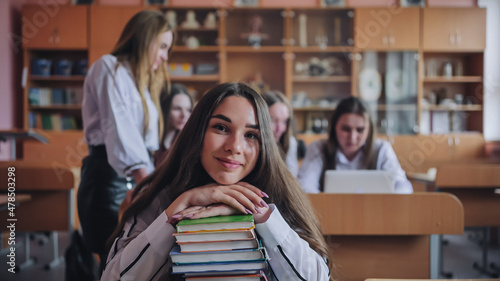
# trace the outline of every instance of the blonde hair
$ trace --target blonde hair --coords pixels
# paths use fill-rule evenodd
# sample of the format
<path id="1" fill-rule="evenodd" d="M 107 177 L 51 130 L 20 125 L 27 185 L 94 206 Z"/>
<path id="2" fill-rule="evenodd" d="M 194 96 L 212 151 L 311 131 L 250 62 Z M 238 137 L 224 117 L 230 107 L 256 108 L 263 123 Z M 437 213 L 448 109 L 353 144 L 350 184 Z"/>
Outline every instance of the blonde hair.
<path id="1" fill-rule="evenodd" d="M 159 136 L 162 137 L 163 125 L 163 120 L 160 102 L 160 94 L 164 83 L 168 78 L 166 63 L 161 64 L 156 70 L 151 70 L 150 59 L 150 45 L 157 43 L 157 39 L 160 34 L 169 31 L 173 32 L 162 13 L 158 11 L 148 10 L 144 10 L 134 15 L 127 23 L 117 43 L 111 53 L 116 56 L 119 62 L 128 62 L 130 66 L 136 87 L 139 92 L 144 112 L 144 117 L 143 130 L 144 136 L 149 125 L 149 114 L 144 89 L 146 88 L 150 91 L 151 98 L 157 109 L 159 116 Z"/>

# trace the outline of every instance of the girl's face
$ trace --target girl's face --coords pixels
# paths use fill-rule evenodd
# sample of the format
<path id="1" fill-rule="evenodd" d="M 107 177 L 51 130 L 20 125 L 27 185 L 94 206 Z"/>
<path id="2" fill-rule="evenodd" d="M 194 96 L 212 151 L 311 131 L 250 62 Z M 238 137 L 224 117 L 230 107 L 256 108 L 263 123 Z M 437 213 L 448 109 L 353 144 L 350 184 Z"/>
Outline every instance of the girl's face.
<path id="1" fill-rule="evenodd" d="M 172 100 L 169 119 L 170 125 L 169 127 L 175 130 L 182 130 L 184 126 L 189 118 L 191 114 L 192 109 L 191 101 L 187 93 L 182 93 L 174 96 Z"/>
<path id="2" fill-rule="evenodd" d="M 149 52 L 150 54 L 150 64 L 153 71 L 158 69 L 159 65 L 167 61 L 168 57 L 168 51 L 171 47 L 173 42 L 173 34 L 170 30 L 166 32 L 162 33 L 151 43 Z"/>
<path id="3" fill-rule="evenodd" d="M 336 132 L 339 145 L 342 152 L 348 159 L 352 160 L 357 153 L 365 143 L 368 136 L 369 128 L 369 123 L 367 119 L 363 116 L 358 114 L 352 113 L 346 113 L 341 116 L 338 121 L 335 127 Z"/>
<path id="4" fill-rule="evenodd" d="M 272 123 L 271 124 L 272 129 L 275 140 L 278 142 L 286 130 L 287 128 L 290 116 L 288 108 L 283 102 L 277 102 L 272 105 L 269 108 Z"/>
<path id="5" fill-rule="evenodd" d="M 207 130 L 204 138 L 201 156 L 201 161 L 204 168 L 207 172 L 217 183 L 226 185 L 236 183 L 240 181 L 245 177 L 254 169 L 259 155 L 260 147 L 260 131 L 255 110 L 251 102 L 245 98 L 236 96 L 229 96 L 223 100 L 221 104 L 215 110 L 210 118 Z"/>

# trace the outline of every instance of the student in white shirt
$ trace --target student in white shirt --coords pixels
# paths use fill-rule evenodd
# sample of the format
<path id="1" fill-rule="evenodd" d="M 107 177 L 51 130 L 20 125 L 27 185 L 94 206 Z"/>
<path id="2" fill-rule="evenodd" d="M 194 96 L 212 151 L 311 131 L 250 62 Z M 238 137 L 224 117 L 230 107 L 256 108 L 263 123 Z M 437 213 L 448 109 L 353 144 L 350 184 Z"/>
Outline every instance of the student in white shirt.
<path id="1" fill-rule="evenodd" d="M 308 146 L 306 154 L 299 171 L 299 181 L 304 191 L 308 193 L 317 193 L 323 190 L 324 175 L 326 170 L 353 170 L 372 169 L 392 171 L 396 173 L 396 193 L 412 193 L 413 189 L 404 172 L 390 143 L 384 140 L 376 139 L 374 125 L 367 104 L 358 97 L 348 97 L 339 103 L 331 119 L 328 139 L 316 141 Z"/>
<path id="2" fill-rule="evenodd" d="M 89 70 L 84 83 L 84 95 L 82 105 L 82 115 L 85 140 L 89 147 L 89 155 L 83 159 L 80 184 L 78 192 L 78 213 L 82 228 L 84 240 L 92 252 L 99 254 L 101 261 L 101 270 L 107 257 L 106 242 L 118 223 L 118 210 L 127 193 L 127 187 L 139 182 L 155 169 L 150 153 L 158 149 L 160 131 L 163 127 L 160 108 L 159 95 L 166 78 L 166 63 L 173 40 L 173 33 L 161 12 L 149 10 L 138 12 L 129 20 L 111 54 L 105 55 L 96 61 Z"/>
<path id="3" fill-rule="evenodd" d="M 193 99 L 184 85 L 178 84 L 172 84 L 168 94 L 165 86 L 160 97 L 161 107 L 163 114 L 165 128 L 163 134 L 162 141 L 160 144 L 160 148 L 155 155 L 155 166 L 158 166 L 167 155 L 179 132 L 182 130 L 190 116 L 193 108 Z"/>
<path id="4" fill-rule="evenodd" d="M 298 161 L 298 143 L 292 133 L 292 107 L 285 95 L 277 91 L 268 91 L 262 95 L 268 106 L 272 124 L 271 122 L 274 137 L 284 156 L 287 165 L 291 173 L 297 178 L 299 168 Z"/>
<path id="5" fill-rule="evenodd" d="M 179 220 L 241 213 L 253 214 L 256 225 L 256 231 L 270 256 L 268 273 L 270 280 L 330 280 L 330 262 L 327 247 L 311 205 L 299 184 L 288 170 L 273 139 L 268 109 L 262 97 L 247 85 L 239 83 L 226 83 L 215 87 L 204 95 L 194 109 L 185 127 L 179 134 L 168 157 L 161 164 L 159 168 L 136 188 L 132 205 L 126 210 L 119 225 L 112 236 L 110 250 L 102 281 L 117 280 L 172 280 L 169 253 L 174 244 L 175 225 Z"/>

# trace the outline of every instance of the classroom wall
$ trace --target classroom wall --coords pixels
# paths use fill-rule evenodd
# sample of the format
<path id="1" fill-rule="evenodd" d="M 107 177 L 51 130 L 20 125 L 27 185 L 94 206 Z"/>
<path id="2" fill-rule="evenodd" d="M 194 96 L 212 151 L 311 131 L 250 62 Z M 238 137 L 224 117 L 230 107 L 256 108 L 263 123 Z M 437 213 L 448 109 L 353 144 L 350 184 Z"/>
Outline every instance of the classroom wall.
<path id="1" fill-rule="evenodd" d="M 500 1 L 496 0 L 478 0 L 478 6 L 487 8 L 487 13 L 486 18 L 487 22 L 486 27 L 486 44 L 484 68 L 485 77 L 484 82 L 485 95 L 484 98 L 484 137 L 486 141 L 500 140 L 500 127 L 499 123 L 500 119 L 500 37 Z"/>
<path id="2" fill-rule="evenodd" d="M 14 34 L 21 34 L 21 22 L 20 20 L 21 6 L 25 1 L 13 0 L 2 0 L 0 3 L 0 81 L 1 88 L 0 97 L 0 130 L 7 130 L 16 127 L 20 119 L 18 115 L 21 115 L 21 108 L 18 108 L 21 103 L 20 94 L 22 90 L 20 86 L 21 77 L 22 55 L 22 50 L 15 40 L 18 36 L 11 36 Z M 10 157 L 10 143 L 0 142 L 0 160 L 8 160 Z"/>

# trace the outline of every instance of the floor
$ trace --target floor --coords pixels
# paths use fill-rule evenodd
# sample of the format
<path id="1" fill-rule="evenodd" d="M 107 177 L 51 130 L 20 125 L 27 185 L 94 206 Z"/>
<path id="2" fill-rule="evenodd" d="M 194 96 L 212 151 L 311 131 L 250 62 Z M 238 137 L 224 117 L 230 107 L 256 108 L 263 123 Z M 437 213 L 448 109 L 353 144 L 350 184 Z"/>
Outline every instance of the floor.
<path id="1" fill-rule="evenodd" d="M 443 266 L 444 272 L 453 272 L 452 278 L 456 279 L 487 278 L 492 278 L 491 276 L 481 273 L 473 268 L 473 262 L 481 262 L 481 248 L 479 239 L 481 232 L 473 230 L 466 230 L 463 235 L 445 235 L 444 240 L 448 242 L 443 248 L 444 261 Z M 64 261 L 53 269 L 48 271 L 44 269 L 44 265 L 51 261 L 52 243 L 48 240 L 42 245 L 38 242 L 45 240 L 43 235 L 39 235 L 33 240 L 31 240 L 31 249 L 32 255 L 39 257 L 37 262 L 32 266 L 14 274 L 8 272 L 6 267 L 7 261 L 7 253 L 2 252 L 0 259 L 0 280 L 11 281 L 32 281 L 36 280 L 45 281 L 65 281 L 64 274 L 65 268 Z M 500 267 L 500 248 L 496 242 L 495 245 L 489 245 L 489 263 L 493 262 Z M 67 245 L 69 244 L 69 234 L 62 231 L 59 235 L 59 251 L 62 256 Z M 24 247 L 20 247 L 16 253 L 16 263 L 24 260 Z M 440 278 L 447 278 L 447 276 L 440 276 Z M 498 241 L 498 238 L 493 240 Z"/>

